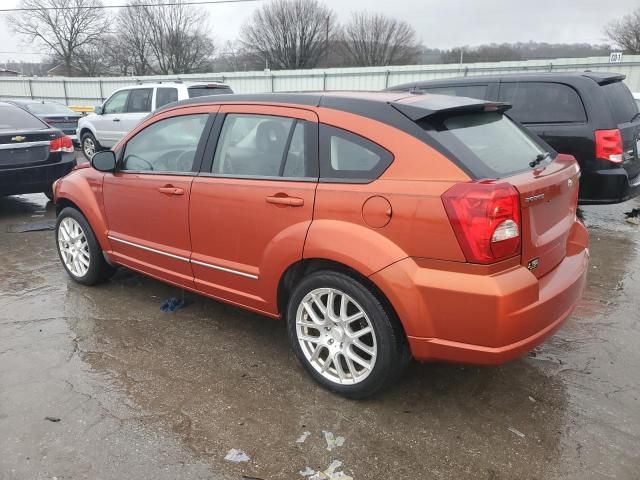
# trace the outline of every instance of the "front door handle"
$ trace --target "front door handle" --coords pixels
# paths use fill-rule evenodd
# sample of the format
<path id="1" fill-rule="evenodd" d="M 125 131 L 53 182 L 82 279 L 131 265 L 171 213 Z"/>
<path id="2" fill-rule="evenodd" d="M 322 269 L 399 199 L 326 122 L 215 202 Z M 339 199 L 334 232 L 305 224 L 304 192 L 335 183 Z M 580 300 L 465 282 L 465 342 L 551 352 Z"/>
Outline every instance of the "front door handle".
<path id="1" fill-rule="evenodd" d="M 166 186 L 158 188 L 158 192 L 169 195 L 183 195 L 184 193 L 184 189 L 176 187 L 174 187 L 170 185 L 166 185 Z"/>
<path id="2" fill-rule="evenodd" d="M 266 197 L 266 202 L 272 204 L 288 206 L 297 207 L 304 205 L 304 199 L 296 197 L 283 196 L 279 196 L 270 196 Z"/>
<path id="3" fill-rule="evenodd" d="M 120 122 L 120 119 L 119 118 L 115 118 L 114 117 L 113 122 Z"/>

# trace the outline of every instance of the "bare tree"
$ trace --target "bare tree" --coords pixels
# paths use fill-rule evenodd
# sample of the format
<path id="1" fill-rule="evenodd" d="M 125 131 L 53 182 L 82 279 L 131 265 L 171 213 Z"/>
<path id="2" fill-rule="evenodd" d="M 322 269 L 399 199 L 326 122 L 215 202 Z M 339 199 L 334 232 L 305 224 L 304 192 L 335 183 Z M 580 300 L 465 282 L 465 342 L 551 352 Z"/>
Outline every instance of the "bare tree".
<path id="1" fill-rule="evenodd" d="M 69 75 L 73 72 L 73 64 L 79 50 L 99 41 L 107 31 L 108 23 L 103 9 L 95 8 L 102 5 L 101 0 L 21 0 L 20 7 L 28 10 L 9 17 L 9 23 L 15 32 L 24 36 L 30 41 L 35 41 L 39 43 L 54 56 L 60 59 Z"/>
<path id="2" fill-rule="evenodd" d="M 640 54 L 640 7 L 630 14 L 617 21 L 611 22 L 605 29 L 606 36 L 613 42 L 628 53 L 633 54 Z"/>
<path id="3" fill-rule="evenodd" d="M 380 66 L 397 64 L 410 63 L 415 59 L 418 52 L 415 30 L 407 22 L 376 13 L 362 12 L 352 13 L 351 21 L 343 28 L 342 38 L 346 56 L 357 66 Z"/>
<path id="4" fill-rule="evenodd" d="M 185 4 L 180 0 L 168 2 L 163 0 L 164 6 L 149 6 L 148 2 L 141 2 L 145 6 L 140 7 L 146 18 L 149 37 L 150 50 L 154 58 L 157 70 L 163 74 L 172 74 L 197 72 L 208 66 L 215 51 L 213 42 L 209 36 L 208 12 L 202 8 L 198 8 Z"/>
<path id="5" fill-rule="evenodd" d="M 312 68 L 317 65 L 325 53 L 329 43 L 336 33 L 336 18 L 335 13 L 316 0 L 276 0 L 256 10 L 247 23 L 241 29 L 241 40 L 247 50 L 263 60 L 268 67 L 281 69 Z"/>
<path id="6" fill-rule="evenodd" d="M 127 3 L 134 8 L 121 8 L 115 20 L 117 27 L 118 34 L 110 46 L 110 55 L 120 71 L 125 70 L 124 74 L 143 75 L 153 74 L 152 59 L 151 32 L 149 18 L 142 5 L 150 2 L 142 0 L 133 0 Z"/>

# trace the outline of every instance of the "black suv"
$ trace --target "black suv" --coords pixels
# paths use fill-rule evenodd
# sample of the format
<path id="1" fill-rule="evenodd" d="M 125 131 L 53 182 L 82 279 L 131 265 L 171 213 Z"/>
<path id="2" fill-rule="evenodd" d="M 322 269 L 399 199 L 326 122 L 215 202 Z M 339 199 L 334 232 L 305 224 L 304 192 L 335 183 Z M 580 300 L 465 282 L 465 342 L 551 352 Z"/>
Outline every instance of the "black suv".
<path id="1" fill-rule="evenodd" d="M 623 82 L 625 75 L 586 72 L 582 73 L 535 73 L 469 77 L 409 83 L 388 88 L 389 91 L 415 91 L 427 93 L 470 97 L 510 103 L 513 107 L 507 114 L 541 137 L 558 152 L 574 155 L 581 167 L 580 203 L 585 204 L 619 203 L 640 194 L 640 113 L 632 94 Z"/>
<path id="2" fill-rule="evenodd" d="M 62 132 L 49 126 L 32 114 L 15 105 L 0 101 L 0 196 L 29 193 L 44 193 L 51 199 L 53 195 L 51 183 L 67 174 L 76 166 L 76 162 L 72 140 Z"/>

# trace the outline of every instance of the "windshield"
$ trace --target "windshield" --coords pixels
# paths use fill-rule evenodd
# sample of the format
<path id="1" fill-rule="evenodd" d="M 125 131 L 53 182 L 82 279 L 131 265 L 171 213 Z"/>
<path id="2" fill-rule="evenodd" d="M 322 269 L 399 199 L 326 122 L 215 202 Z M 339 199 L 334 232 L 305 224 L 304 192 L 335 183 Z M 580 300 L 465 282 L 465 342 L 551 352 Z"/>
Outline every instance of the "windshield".
<path id="1" fill-rule="evenodd" d="M 546 151 L 539 142 L 505 115 L 499 112 L 460 114 L 421 122 L 421 126 L 427 131 L 479 178 L 500 178 L 524 171 L 531 168 L 529 164 Z"/>
<path id="2" fill-rule="evenodd" d="M 57 114 L 64 115 L 76 115 L 76 112 L 61 104 L 50 102 L 52 103 L 37 103 L 27 104 L 26 106 L 29 111 L 37 115 Z"/>

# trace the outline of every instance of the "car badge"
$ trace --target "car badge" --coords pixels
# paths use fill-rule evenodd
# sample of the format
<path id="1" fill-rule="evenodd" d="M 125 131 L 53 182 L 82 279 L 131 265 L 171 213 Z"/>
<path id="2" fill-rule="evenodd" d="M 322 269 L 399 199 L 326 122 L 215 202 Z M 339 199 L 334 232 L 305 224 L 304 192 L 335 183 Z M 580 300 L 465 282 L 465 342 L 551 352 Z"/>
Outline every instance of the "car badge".
<path id="1" fill-rule="evenodd" d="M 568 188 L 572 188 L 573 187 L 573 183 L 574 183 L 573 179 L 569 178 L 567 182 L 568 186 Z"/>
<path id="2" fill-rule="evenodd" d="M 27 137 L 18 135 L 11 138 L 11 141 L 18 142 L 22 142 L 27 139 L 25 138 Z"/>
<path id="3" fill-rule="evenodd" d="M 529 261 L 527 267 L 530 270 L 532 270 L 538 267 L 540 262 L 539 256 Z"/>

